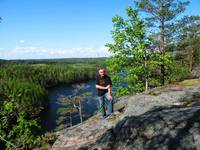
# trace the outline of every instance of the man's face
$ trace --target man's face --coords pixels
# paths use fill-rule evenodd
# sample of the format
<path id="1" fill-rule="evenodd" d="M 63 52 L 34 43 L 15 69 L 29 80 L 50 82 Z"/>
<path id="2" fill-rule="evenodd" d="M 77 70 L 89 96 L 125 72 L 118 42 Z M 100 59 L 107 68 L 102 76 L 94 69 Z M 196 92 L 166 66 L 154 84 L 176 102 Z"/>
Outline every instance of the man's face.
<path id="1" fill-rule="evenodd" d="M 105 74 L 105 70 L 104 69 L 101 69 L 99 70 L 99 74 L 102 78 Z"/>

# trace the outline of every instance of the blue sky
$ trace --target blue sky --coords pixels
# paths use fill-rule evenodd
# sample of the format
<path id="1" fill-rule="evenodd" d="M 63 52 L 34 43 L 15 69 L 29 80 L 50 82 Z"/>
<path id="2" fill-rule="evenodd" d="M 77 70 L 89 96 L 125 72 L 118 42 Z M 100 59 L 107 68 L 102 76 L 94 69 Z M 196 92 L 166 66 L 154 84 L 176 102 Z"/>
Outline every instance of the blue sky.
<path id="1" fill-rule="evenodd" d="M 112 17 L 117 14 L 123 16 L 125 16 L 124 8 L 129 5 L 133 5 L 132 0 L 0 0 L 0 15 L 3 19 L 0 25 L 0 59 L 27 59 L 50 58 L 88 57 L 97 57 L 108 56 L 110 55 L 104 45 L 112 40 L 110 32 L 112 29 Z M 190 5 L 185 13 L 186 14 L 200 15 L 200 0 L 192 0 Z"/>

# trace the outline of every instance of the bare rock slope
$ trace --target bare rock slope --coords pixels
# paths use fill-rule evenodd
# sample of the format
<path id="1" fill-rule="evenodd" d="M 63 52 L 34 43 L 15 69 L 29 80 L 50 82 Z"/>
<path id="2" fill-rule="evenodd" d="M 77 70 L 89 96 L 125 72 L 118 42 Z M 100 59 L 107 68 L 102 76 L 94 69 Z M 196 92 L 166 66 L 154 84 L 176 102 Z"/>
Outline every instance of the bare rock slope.
<path id="1" fill-rule="evenodd" d="M 177 85 L 172 85 L 155 89 L 146 94 L 144 93 L 138 94 L 134 96 L 129 96 L 121 98 L 114 106 L 115 110 L 115 115 L 107 118 L 106 120 L 101 120 L 98 115 L 92 117 L 83 123 L 73 127 L 64 130 L 56 133 L 59 135 L 58 139 L 52 147 L 53 150 L 78 149 L 94 149 L 99 150 L 103 149 L 132 150 L 158 150 L 189 149 L 187 150 L 196 149 L 200 149 L 200 80 L 191 80 L 189 81 L 185 81 Z"/>

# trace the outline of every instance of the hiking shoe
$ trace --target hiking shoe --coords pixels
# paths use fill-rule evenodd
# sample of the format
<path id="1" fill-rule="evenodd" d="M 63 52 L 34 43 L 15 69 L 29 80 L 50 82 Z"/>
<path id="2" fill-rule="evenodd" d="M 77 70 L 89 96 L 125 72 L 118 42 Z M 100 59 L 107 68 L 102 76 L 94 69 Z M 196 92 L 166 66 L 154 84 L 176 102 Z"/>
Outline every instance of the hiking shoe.
<path id="1" fill-rule="evenodd" d="M 111 113 L 107 114 L 107 118 L 108 117 L 114 116 L 114 113 Z"/>
<path id="2" fill-rule="evenodd" d="M 100 118 L 101 120 L 106 119 L 107 116 L 101 116 Z"/>

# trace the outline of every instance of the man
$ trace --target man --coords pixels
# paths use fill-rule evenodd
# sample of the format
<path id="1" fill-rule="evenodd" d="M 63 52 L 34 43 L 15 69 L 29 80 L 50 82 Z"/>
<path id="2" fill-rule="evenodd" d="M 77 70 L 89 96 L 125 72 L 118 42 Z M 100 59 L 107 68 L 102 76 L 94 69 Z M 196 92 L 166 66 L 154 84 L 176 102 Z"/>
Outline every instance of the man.
<path id="1" fill-rule="evenodd" d="M 98 71 L 99 75 L 97 77 L 96 83 L 96 87 L 98 91 L 99 102 L 102 115 L 102 118 L 106 118 L 106 113 L 104 105 L 105 101 L 107 102 L 108 110 L 108 115 L 112 115 L 113 113 L 113 99 L 111 93 L 111 89 L 112 83 L 110 78 L 106 73 L 105 69 L 104 68 L 100 68 Z"/>

